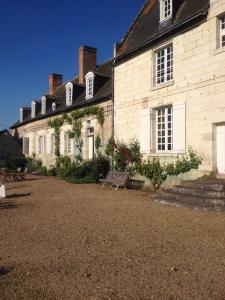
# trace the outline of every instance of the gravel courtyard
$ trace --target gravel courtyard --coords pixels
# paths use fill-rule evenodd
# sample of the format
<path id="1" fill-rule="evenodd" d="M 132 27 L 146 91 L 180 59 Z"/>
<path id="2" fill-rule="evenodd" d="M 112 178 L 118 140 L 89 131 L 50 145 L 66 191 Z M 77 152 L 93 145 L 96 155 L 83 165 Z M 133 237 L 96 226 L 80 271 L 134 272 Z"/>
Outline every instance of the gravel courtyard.
<path id="1" fill-rule="evenodd" d="M 116 192 L 109 188 L 102 190 L 99 185 L 72 185 L 53 178 L 29 178 L 24 182 L 7 185 L 8 198 L 0 201 L 0 299 L 14 300 L 25 299 L 29 300 L 42 299 L 167 299 L 225 299 L 225 213 L 208 212 L 164 206 L 151 201 L 150 195 L 139 191 L 128 191 L 120 190 Z"/>

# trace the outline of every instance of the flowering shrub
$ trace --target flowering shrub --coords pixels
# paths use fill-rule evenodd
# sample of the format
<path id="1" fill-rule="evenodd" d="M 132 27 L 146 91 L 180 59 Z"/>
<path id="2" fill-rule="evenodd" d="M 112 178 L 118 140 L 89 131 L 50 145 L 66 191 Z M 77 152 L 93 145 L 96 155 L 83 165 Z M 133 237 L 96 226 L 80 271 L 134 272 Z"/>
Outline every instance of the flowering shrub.
<path id="1" fill-rule="evenodd" d="M 192 151 L 189 151 L 188 155 L 184 156 L 180 159 L 178 159 L 175 163 L 171 163 L 166 165 L 161 165 L 160 161 L 159 160 L 154 158 L 153 160 L 146 161 L 137 166 L 137 172 L 146 177 L 150 180 L 154 189 L 154 190 L 158 190 L 161 186 L 163 182 L 168 178 L 166 177 L 173 175 L 173 176 L 177 176 L 180 174 L 188 172 L 193 169 L 198 169 L 202 162 L 202 159 L 198 157 L 196 153 Z"/>
<path id="2" fill-rule="evenodd" d="M 115 140 L 111 138 L 108 142 L 105 152 L 107 155 L 113 158 L 115 170 L 120 171 L 127 171 L 132 169 L 141 162 L 140 145 L 136 140 L 132 140 L 127 144 L 121 141 L 115 141 Z"/>

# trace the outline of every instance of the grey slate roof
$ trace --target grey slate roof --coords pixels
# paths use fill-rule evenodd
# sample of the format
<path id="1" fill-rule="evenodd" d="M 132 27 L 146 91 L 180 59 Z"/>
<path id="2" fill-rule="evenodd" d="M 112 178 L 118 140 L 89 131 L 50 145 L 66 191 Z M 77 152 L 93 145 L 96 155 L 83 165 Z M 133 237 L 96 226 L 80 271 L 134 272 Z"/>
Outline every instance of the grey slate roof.
<path id="1" fill-rule="evenodd" d="M 195 22 L 206 17 L 209 8 L 210 2 L 209 0 L 173 0 L 173 14 L 172 18 L 160 24 L 160 4 L 158 0 L 148 0 L 145 4 L 134 22 L 128 31 L 124 38 L 122 42 L 117 44 L 117 57 L 123 56 L 139 48 L 154 39 L 162 38 L 163 34 L 167 33 L 171 34 L 175 28 L 177 30 L 187 28 L 192 25 L 191 22 L 195 21 Z M 184 27 L 179 27 L 181 25 Z"/>
<path id="2" fill-rule="evenodd" d="M 53 95 L 45 95 L 47 99 L 47 105 L 46 114 L 42 115 L 41 112 L 41 101 L 35 101 L 37 109 L 36 116 L 35 118 L 31 118 L 31 108 L 24 108 L 26 111 L 23 122 L 18 121 L 10 128 L 13 129 L 19 127 L 31 122 L 41 119 L 47 118 L 64 112 L 68 112 L 77 108 L 90 105 L 111 99 L 112 95 L 112 61 L 110 60 L 96 67 L 95 74 L 94 93 L 94 97 L 88 100 L 85 99 L 86 93 L 86 89 L 85 85 L 80 85 L 78 82 L 78 77 L 65 83 L 60 86 L 55 90 Z M 65 87 L 68 82 L 73 82 L 73 102 L 71 106 L 66 106 L 66 89 Z M 51 103 L 56 102 L 56 111 L 53 111 Z"/>

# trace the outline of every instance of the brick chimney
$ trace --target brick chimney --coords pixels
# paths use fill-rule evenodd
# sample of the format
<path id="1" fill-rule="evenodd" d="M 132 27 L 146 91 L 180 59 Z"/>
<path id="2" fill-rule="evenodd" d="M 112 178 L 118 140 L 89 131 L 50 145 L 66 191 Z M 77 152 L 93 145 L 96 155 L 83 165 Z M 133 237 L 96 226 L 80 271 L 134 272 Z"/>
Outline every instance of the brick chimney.
<path id="1" fill-rule="evenodd" d="M 85 82 L 85 76 L 88 72 L 93 71 L 95 71 L 96 67 L 96 63 L 97 49 L 92 47 L 85 46 L 81 46 L 79 49 L 79 82 L 80 84 L 84 84 Z"/>
<path id="2" fill-rule="evenodd" d="M 49 95 L 53 95 L 54 92 L 56 88 L 60 86 L 61 84 L 62 86 L 62 82 L 63 78 L 62 75 L 58 74 L 50 74 L 48 80 L 49 78 Z"/>

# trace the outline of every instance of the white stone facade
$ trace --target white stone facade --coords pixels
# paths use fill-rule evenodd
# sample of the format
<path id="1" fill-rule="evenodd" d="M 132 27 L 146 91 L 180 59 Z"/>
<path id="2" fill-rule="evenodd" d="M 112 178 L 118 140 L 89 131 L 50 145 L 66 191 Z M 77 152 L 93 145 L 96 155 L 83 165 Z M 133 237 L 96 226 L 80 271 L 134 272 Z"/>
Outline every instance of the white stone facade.
<path id="1" fill-rule="evenodd" d="M 54 134 L 54 129 L 50 128 L 48 124 L 50 120 L 61 116 L 60 115 L 50 118 L 45 118 L 41 120 L 36 120 L 25 125 L 23 125 L 17 128 L 17 133 L 19 137 L 23 139 L 24 155 L 32 157 L 34 154 L 37 159 L 42 160 L 44 166 L 50 167 L 55 165 L 55 158 L 54 145 L 51 140 L 51 135 Z M 110 100 L 95 106 L 103 107 L 104 109 L 105 121 L 102 129 L 98 123 L 95 115 L 87 117 L 82 120 L 82 133 L 83 145 L 81 154 L 83 159 L 89 159 L 90 148 L 89 141 L 89 137 L 92 136 L 94 141 L 97 135 L 99 135 L 101 139 L 103 146 L 107 143 L 108 139 L 112 136 L 112 101 Z M 74 159 L 79 154 L 77 150 L 76 144 L 74 138 L 70 143 L 70 150 L 68 154 L 68 146 L 66 140 L 66 133 L 71 130 L 71 126 L 65 123 L 60 130 L 60 156 L 68 156 Z M 89 125 L 93 128 L 93 132 L 88 133 L 87 128 L 87 120 Z M 40 137 L 42 137 L 42 141 L 43 145 L 40 147 Z M 93 145 L 93 154 L 96 150 Z M 13 130 L 13 134 L 15 134 L 15 130 Z"/>
<path id="2" fill-rule="evenodd" d="M 219 47 L 220 36 L 219 31 L 219 17 L 225 13 L 225 0 L 211 0 L 207 20 L 197 27 L 170 39 L 123 62 L 116 64 L 114 71 L 114 111 L 115 137 L 125 141 L 135 138 L 141 141 L 144 157 L 159 156 L 168 159 L 176 157 L 186 152 L 190 147 L 198 153 L 203 159 L 202 171 L 217 171 L 218 167 L 217 146 L 217 137 L 216 132 L 217 126 L 225 124 L 225 47 Z M 155 136 L 156 126 L 154 113 L 156 108 L 168 106 L 169 104 L 174 108 L 174 131 L 173 135 L 175 145 L 172 151 L 157 151 L 155 145 L 156 141 Z M 155 54 L 157 50 L 168 44 L 173 44 L 174 60 L 173 80 L 158 86 L 154 86 Z M 148 121 L 144 121 L 144 114 Z M 225 155 L 225 148 L 223 154 Z"/>

